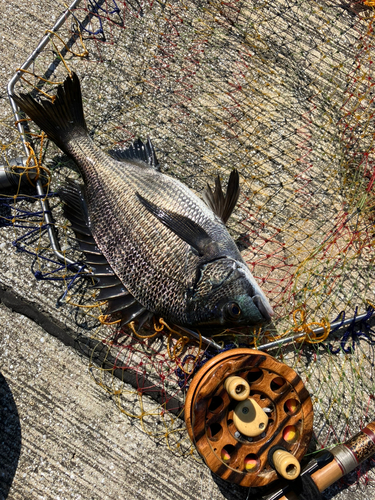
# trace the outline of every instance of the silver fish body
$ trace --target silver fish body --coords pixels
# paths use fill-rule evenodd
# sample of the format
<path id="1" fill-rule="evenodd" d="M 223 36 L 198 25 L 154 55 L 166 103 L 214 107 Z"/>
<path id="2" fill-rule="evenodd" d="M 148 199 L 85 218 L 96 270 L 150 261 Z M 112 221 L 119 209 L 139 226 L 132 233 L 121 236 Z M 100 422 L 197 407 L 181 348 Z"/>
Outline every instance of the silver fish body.
<path id="1" fill-rule="evenodd" d="M 215 324 L 227 327 L 237 325 L 249 325 L 268 321 L 273 313 L 267 299 L 255 281 L 222 220 L 203 201 L 181 182 L 162 173 L 148 162 L 135 156 L 119 161 L 100 150 L 88 135 L 83 115 L 78 78 L 74 75 L 60 87 L 54 104 L 44 101 L 38 103 L 29 96 L 14 97 L 17 103 L 78 166 L 84 181 L 84 200 L 88 226 L 98 248 L 130 296 L 125 307 L 133 307 L 135 312 L 129 319 L 137 319 L 141 314 L 154 313 L 175 324 L 195 327 Z"/>

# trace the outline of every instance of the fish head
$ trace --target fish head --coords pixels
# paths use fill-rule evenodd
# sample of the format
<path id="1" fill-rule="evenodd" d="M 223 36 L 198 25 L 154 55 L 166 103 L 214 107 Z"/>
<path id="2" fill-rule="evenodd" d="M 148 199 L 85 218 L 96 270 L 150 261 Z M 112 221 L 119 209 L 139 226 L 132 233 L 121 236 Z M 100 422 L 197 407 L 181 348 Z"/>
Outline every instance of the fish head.
<path id="1" fill-rule="evenodd" d="M 249 270 L 245 263 L 228 258 L 221 258 L 202 265 L 199 270 L 196 284 L 189 299 L 188 310 L 191 325 L 197 326 L 210 325 L 219 325 L 223 327 L 248 326 L 269 322 L 274 313 L 270 304 Z"/>

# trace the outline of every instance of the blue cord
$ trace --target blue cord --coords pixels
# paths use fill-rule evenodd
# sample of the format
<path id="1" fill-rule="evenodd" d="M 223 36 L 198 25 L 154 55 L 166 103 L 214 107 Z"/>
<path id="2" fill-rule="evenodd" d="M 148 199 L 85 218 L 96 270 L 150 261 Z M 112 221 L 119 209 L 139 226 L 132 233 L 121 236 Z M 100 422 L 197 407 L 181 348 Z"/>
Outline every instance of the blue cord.
<path id="1" fill-rule="evenodd" d="M 360 322 L 354 322 L 358 314 L 358 307 L 356 307 L 353 319 L 345 331 L 340 341 L 340 346 L 336 349 L 333 348 L 332 344 L 328 344 L 329 353 L 336 354 L 339 352 L 343 352 L 347 354 L 354 352 L 356 343 L 361 336 L 371 341 L 370 335 L 375 333 L 370 324 L 368 323 L 374 312 L 373 308 L 369 306 L 365 317 Z M 341 323 L 330 331 L 331 333 L 337 331 L 342 325 L 345 319 L 345 313 L 343 310 L 337 317 L 334 322 L 338 321 L 341 315 Z M 350 341 L 350 336 L 352 341 L 351 346 L 346 347 L 347 342 Z"/>

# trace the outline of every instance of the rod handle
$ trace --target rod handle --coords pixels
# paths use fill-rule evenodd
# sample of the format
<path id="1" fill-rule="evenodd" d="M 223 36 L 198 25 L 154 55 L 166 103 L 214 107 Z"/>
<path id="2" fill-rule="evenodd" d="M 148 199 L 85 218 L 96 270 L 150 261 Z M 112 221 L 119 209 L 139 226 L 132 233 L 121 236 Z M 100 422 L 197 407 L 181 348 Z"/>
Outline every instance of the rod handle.
<path id="1" fill-rule="evenodd" d="M 371 422 L 365 428 L 350 439 L 346 443 L 336 446 L 331 452 L 334 456 L 333 460 L 325 466 L 313 473 L 311 477 L 315 483 L 320 492 L 323 491 L 342 477 L 352 471 L 363 461 L 375 454 L 375 422 Z M 282 496 L 277 500 L 295 500 L 299 498 L 293 491 L 289 491 Z"/>

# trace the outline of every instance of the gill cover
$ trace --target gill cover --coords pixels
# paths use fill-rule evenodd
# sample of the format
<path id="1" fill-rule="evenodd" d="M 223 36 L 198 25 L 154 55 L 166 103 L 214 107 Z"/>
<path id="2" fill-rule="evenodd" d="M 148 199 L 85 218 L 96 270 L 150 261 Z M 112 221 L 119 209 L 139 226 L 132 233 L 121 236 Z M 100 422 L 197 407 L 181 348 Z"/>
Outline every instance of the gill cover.
<path id="1" fill-rule="evenodd" d="M 245 264 L 226 257 L 204 264 L 200 269 L 200 276 L 189 297 L 188 309 L 192 322 L 195 326 L 207 324 L 215 324 L 223 326 L 235 326 L 254 325 L 270 321 L 273 311 L 267 299 L 255 281 Z"/>
<path id="2" fill-rule="evenodd" d="M 189 324 L 196 326 L 206 324 L 218 324 L 223 326 L 244 325 L 254 325 L 270 321 L 273 311 L 267 299 L 244 263 L 227 257 L 217 242 L 213 240 L 201 226 L 191 219 L 182 215 L 159 207 L 136 192 L 137 197 L 144 207 L 169 229 L 190 246 L 193 252 L 201 257 L 195 286 L 187 295 L 187 313 L 189 318 Z"/>

